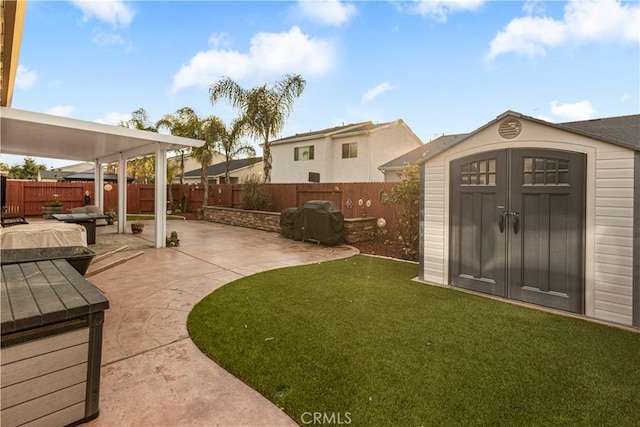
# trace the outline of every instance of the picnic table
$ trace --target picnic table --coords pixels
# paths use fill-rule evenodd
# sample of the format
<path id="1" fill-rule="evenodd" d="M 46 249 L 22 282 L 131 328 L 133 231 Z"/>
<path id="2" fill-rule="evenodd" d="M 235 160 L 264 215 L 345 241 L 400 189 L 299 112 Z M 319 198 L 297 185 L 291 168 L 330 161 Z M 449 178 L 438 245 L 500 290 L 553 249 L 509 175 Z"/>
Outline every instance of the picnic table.
<path id="1" fill-rule="evenodd" d="M 71 213 L 67 214 L 52 214 L 52 217 L 59 221 L 62 221 L 68 223 L 75 223 L 83 225 L 87 232 L 87 244 L 91 245 L 96 243 L 96 221 L 99 219 L 106 219 L 110 217 L 104 214 L 92 213 Z"/>

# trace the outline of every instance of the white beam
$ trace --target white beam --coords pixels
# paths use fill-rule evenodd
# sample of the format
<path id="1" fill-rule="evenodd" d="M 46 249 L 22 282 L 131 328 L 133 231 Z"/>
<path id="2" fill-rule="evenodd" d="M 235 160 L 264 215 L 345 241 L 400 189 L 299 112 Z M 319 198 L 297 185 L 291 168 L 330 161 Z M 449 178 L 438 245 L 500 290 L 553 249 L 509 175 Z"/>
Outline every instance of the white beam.
<path id="1" fill-rule="evenodd" d="M 127 207 L 126 203 L 127 199 L 127 161 L 124 155 L 121 152 L 118 162 L 118 233 L 123 235 L 126 231 L 126 217 Z"/>
<path id="2" fill-rule="evenodd" d="M 103 213 L 104 211 L 104 175 L 103 171 L 102 164 L 96 159 L 94 163 L 94 205 L 98 206 Z"/>
<path id="3" fill-rule="evenodd" d="M 166 221 L 167 199 L 167 167 L 166 150 L 162 144 L 157 144 L 155 155 L 155 242 L 155 248 L 164 248 L 166 245 Z"/>
<path id="4" fill-rule="evenodd" d="M 153 141 L 143 145 L 134 147 L 130 149 L 123 150 L 115 155 L 101 157 L 99 160 L 104 163 L 109 163 L 117 160 L 120 156 L 124 156 L 127 160 L 140 157 L 152 155 L 156 154 L 156 148 L 159 143 Z"/>

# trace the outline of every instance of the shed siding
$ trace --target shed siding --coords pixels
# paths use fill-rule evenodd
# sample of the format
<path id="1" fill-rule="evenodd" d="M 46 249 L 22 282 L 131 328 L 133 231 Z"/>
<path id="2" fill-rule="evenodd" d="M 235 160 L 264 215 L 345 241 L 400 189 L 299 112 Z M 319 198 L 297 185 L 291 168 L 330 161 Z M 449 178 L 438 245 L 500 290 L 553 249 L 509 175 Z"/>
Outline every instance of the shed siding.
<path id="1" fill-rule="evenodd" d="M 633 312 L 632 302 L 633 264 L 633 217 L 634 155 L 633 151 L 600 143 L 596 155 L 595 246 L 595 278 L 594 289 L 595 293 L 594 316 L 599 319 L 631 325 Z"/>
<path id="2" fill-rule="evenodd" d="M 444 174 L 446 169 L 442 166 L 431 166 L 424 169 L 424 193 L 425 206 L 424 225 L 424 237 L 423 264 L 424 268 L 423 275 L 423 280 L 436 284 L 445 285 L 444 268 L 446 258 L 444 252 L 445 228 L 444 223 L 445 213 Z"/>
<path id="3" fill-rule="evenodd" d="M 587 154 L 586 193 L 585 278 L 585 315 L 602 320 L 632 325 L 633 305 L 633 263 L 634 193 L 634 151 L 585 137 L 563 132 L 540 124 L 523 121 L 523 130 L 519 137 L 509 141 L 501 140 L 496 134 L 497 125 L 491 126 L 462 143 L 427 161 L 424 168 L 425 186 L 424 190 L 425 208 L 423 219 L 424 242 L 421 277 L 426 282 L 441 285 L 448 285 L 448 253 L 449 248 L 448 221 L 449 200 L 448 195 L 448 165 L 451 160 L 480 152 L 509 148 L 521 148 L 534 147 L 581 152 Z"/>

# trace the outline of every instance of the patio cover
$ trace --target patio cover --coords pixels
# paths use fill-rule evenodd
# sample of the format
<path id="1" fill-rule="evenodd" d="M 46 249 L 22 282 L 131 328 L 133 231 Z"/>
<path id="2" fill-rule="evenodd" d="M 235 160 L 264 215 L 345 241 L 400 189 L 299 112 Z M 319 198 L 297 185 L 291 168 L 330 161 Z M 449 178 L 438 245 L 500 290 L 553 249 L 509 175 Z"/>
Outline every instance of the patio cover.
<path id="1" fill-rule="evenodd" d="M 3 107 L 0 107 L 0 152 L 9 154 L 70 160 L 95 162 L 95 203 L 104 210 L 104 173 L 101 164 L 118 162 L 118 193 L 118 218 L 126 218 L 126 163 L 128 159 L 149 155 L 156 155 L 155 192 L 155 247 L 165 247 L 166 225 L 166 151 L 202 146 L 203 141 L 91 122 Z M 124 233 L 126 229 L 126 219 L 118 222 L 118 233 Z"/>

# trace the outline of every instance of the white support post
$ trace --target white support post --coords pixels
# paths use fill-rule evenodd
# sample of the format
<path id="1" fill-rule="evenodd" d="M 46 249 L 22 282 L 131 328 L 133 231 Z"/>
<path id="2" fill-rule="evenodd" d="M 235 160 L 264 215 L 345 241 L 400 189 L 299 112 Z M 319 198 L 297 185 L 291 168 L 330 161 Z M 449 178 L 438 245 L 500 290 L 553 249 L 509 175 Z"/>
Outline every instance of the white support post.
<path id="1" fill-rule="evenodd" d="M 123 153 L 120 153 L 118 163 L 118 228 L 118 233 L 122 234 L 126 233 L 126 217 L 127 207 L 126 203 L 127 199 L 127 160 Z"/>
<path id="2" fill-rule="evenodd" d="M 98 206 L 103 213 L 104 211 L 104 175 L 102 165 L 97 158 L 95 159 L 94 166 L 94 205 Z"/>
<path id="3" fill-rule="evenodd" d="M 167 167 L 166 150 L 162 144 L 158 143 L 156 147 L 155 156 L 155 243 L 155 248 L 164 248 L 166 245 L 166 221 L 167 199 Z"/>

